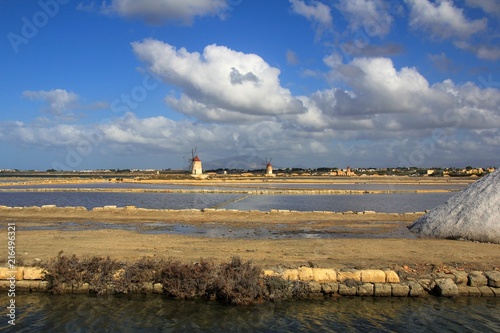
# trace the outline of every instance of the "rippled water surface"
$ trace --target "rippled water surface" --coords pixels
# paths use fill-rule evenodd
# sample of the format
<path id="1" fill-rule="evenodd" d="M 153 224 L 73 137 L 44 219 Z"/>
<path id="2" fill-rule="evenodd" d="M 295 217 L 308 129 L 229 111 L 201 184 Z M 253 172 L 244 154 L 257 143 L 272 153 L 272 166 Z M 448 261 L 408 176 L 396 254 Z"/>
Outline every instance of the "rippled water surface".
<path id="1" fill-rule="evenodd" d="M 231 306 L 212 301 L 185 301 L 168 299 L 160 295 L 110 296 L 26 294 L 16 296 L 17 316 L 15 328 L 9 327 L 5 316 L 0 324 L 0 330 L 16 332 L 194 332 L 454 332 L 500 332 L 500 300 L 496 298 L 462 298 L 458 299 L 436 298 L 415 299 L 409 298 L 352 298 L 344 297 L 339 299 L 269 303 L 252 306 Z M 7 304 L 7 295 L 1 295 L 0 300 L 1 304 Z"/>
<path id="2" fill-rule="evenodd" d="M 93 189 L 97 188 L 118 189 L 181 189 L 198 190 L 202 189 L 233 190 L 277 189 L 307 189 L 330 190 L 433 190 L 437 189 L 456 190 L 462 190 L 468 184 L 449 184 L 445 183 L 441 184 L 409 184 L 379 183 L 365 183 L 361 182 L 349 183 L 329 183 L 325 184 L 317 183 L 281 183 L 277 182 L 269 183 L 259 183 L 237 184 L 239 183 L 221 185 L 221 183 L 204 185 L 202 184 L 197 185 L 181 184 L 160 184 L 103 182 L 101 183 L 75 184 L 54 184 L 30 185 L 29 188 L 72 188 Z M 13 186 L 7 186 L 2 188 L 26 188 L 26 185 L 15 185 Z"/>
<path id="3" fill-rule="evenodd" d="M 419 194 L 415 193 L 395 194 L 363 194 L 341 195 L 255 195 L 204 193 L 125 193 L 103 192 L 0 192 L 0 205 L 13 206 L 37 206 L 54 204 L 58 206 L 83 206 L 89 209 L 106 205 L 116 205 L 121 207 L 131 205 L 144 208 L 161 209 L 178 209 L 193 208 L 197 209 L 210 208 L 224 208 L 228 209 L 269 211 L 271 209 L 283 209 L 305 211 L 319 210 L 323 211 L 358 211 L 371 210 L 379 212 L 408 212 L 429 210 L 445 202 L 455 193 L 429 193 Z"/>

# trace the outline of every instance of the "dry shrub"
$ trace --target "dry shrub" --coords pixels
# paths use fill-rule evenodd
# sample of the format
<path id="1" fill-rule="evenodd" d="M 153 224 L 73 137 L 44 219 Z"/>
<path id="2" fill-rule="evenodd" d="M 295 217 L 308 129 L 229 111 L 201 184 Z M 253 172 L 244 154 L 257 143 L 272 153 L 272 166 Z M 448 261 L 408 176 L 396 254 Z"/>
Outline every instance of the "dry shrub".
<path id="1" fill-rule="evenodd" d="M 159 281 L 159 273 L 162 267 L 166 263 L 162 260 L 155 259 L 144 257 L 138 261 L 125 267 L 120 271 L 115 283 L 115 292 L 124 293 L 132 293 L 145 292 L 145 284 L 152 284 Z"/>
<path id="2" fill-rule="evenodd" d="M 108 288 L 113 285 L 113 277 L 115 272 L 123 267 L 123 264 L 118 263 L 117 261 L 109 258 L 99 257 L 92 257 L 86 258 L 82 261 L 81 265 L 83 269 L 83 276 L 82 278 L 84 282 L 89 284 L 89 291 L 98 294 L 105 294 L 108 292 Z"/>
<path id="3" fill-rule="evenodd" d="M 268 276 L 263 278 L 264 284 L 266 288 L 265 291 L 265 299 L 271 301 L 277 301 L 295 299 L 299 299 L 307 297 L 309 293 L 309 288 L 307 284 L 302 281 L 292 281 L 286 280 L 281 277 Z"/>
<path id="4" fill-rule="evenodd" d="M 250 262 L 244 262 L 238 257 L 233 257 L 230 262 L 216 265 L 211 261 L 203 260 L 193 264 L 188 264 L 172 260 L 160 260 L 148 258 L 143 258 L 133 264 L 127 265 L 118 262 L 107 257 L 91 257 L 80 260 L 74 255 L 70 257 L 63 255 L 62 251 L 44 267 L 48 270 L 45 278 L 49 281 L 49 289 L 52 293 L 61 294 L 67 291 L 73 291 L 83 284 L 88 283 L 90 292 L 101 294 L 114 292 L 123 293 L 136 293 L 145 291 L 155 283 L 159 283 L 163 285 L 164 294 L 170 297 L 189 299 L 202 297 L 211 298 L 232 304 L 249 304 L 258 303 L 264 300 L 275 301 L 306 297 L 309 292 L 307 284 L 300 281 L 287 281 L 280 277 L 261 277 L 261 269 Z"/>
<path id="5" fill-rule="evenodd" d="M 249 304 L 261 301 L 263 297 L 264 286 L 260 280 L 261 269 L 256 266 L 252 265 L 250 261 L 243 263 L 239 257 L 233 257 L 230 263 L 221 264 L 217 278 L 215 280 L 211 290 L 217 299 L 233 304 Z"/>
<path id="6" fill-rule="evenodd" d="M 209 290 L 216 276 L 215 266 L 212 261 L 202 260 L 198 263 L 190 264 L 185 264 L 178 261 L 173 261 L 169 260 L 163 264 L 159 272 L 159 282 L 162 283 L 166 295 L 179 298 L 191 298 L 207 296 L 207 290 Z"/>
<path id="7" fill-rule="evenodd" d="M 83 269 L 79 259 L 74 255 L 70 257 L 64 255 L 62 250 L 60 251 L 55 259 L 54 257 L 45 267 L 48 273 L 45 274 L 45 278 L 48 282 L 48 288 L 51 293 L 58 294 L 64 294 L 66 288 L 72 290 L 79 287 L 83 282 Z"/>

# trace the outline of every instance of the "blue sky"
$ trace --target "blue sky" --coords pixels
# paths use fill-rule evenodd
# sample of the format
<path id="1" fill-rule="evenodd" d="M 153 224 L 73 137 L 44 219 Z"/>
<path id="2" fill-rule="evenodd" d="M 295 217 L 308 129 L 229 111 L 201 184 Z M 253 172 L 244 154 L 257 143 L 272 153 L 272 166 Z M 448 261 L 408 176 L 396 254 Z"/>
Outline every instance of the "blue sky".
<path id="1" fill-rule="evenodd" d="M 498 166 L 500 153 L 500 3 L 495 0 L 334 0 L 314 1 L 292 0 L 147 0 L 74 1 L 70 0 L 8 1 L 0 1 L 0 73 L 2 82 L 0 116 L 0 169 L 58 169 L 71 170 L 121 168 L 184 168 L 187 164 L 184 158 L 195 145 L 204 164 L 226 167 L 250 166 L 261 167 L 259 160 L 272 157 L 276 167 L 369 167 Z"/>

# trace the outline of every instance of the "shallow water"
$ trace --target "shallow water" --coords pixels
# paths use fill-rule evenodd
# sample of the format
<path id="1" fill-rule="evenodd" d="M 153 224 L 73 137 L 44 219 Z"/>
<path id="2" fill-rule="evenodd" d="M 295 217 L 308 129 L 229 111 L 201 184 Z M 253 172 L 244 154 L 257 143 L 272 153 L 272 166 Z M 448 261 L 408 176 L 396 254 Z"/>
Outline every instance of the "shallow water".
<path id="1" fill-rule="evenodd" d="M 172 332 L 358 332 L 500 332 L 500 298 L 467 298 L 453 299 L 429 297 L 424 299 L 402 298 L 380 298 L 344 297 L 337 299 L 268 303 L 250 306 L 232 306 L 213 301 L 185 301 L 168 299 L 159 295 L 110 296 L 27 294 L 20 294 L 15 297 L 16 302 L 17 318 L 15 327 L 9 327 L 6 316 L 2 316 L 0 330 L 8 332 Z M 7 304 L 8 300 L 7 295 L 0 295 L 0 304 Z"/>
<path id="2" fill-rule="evenodd" d="M 345 226 L 334 226 L 319 228 L 309 224 L 296 228 L 290 229 L 287 225 L 273 224 L 272 228 L 264 224 L 260 227 L 256 228 L 246 228 L 217 224 L 192 225 L 177 223 L 156 222 L 152 223 L 114 223 L 92 222 L 88 222 L 65 222 L 49 223 L 45 222 L 37 225 L 23 226 L 22 222 L 16 223 L 18 230 L 23 231 L 50 230 L 71 231 L 94 230 L 110 229 L 117 230 L 127 230 L 147 234 L 166 234 L 196 236 L 213 238 L 246 239 L 301 239 L 306 238 L 310 239 L 353 238 L 396 238 L 415 239 L 415 234 L 410 232 L 404 223 L 390 222 L 372 222 L 380 225 L 389 224 L 392 226 L 396 223 L 400 225 L 394 229 L 388 230 L 372 228 L 367 229 L 353 228 Z"/>
<path id="3" fill-rule="evenodd" d="M 0 205 L 13 206 L 38 206 L 54 204 L 58 206 L 83 206 L 90 209 L 107 205 L 116 205 L 121 207 L 132 205 L 143 208 L 158 209 L 184 209 L 188 208 L 199 209 L 216 206 L 229 201 L 230 202 L 242 197 L 242 195 L 234 194 L 196 194 L 174 193 L 123 193 L 101 192 L 0 192 Z"/>
<path id="4" fill-rule="evenodd" d="M 276 209 L 306 211 L 333 211 L 337 212 L 348 211 L 362 211 L 369 210 L 379 212 L 393 212 L 400 213 L 430 210 L 438 205 L 446 202 L 454 193 L 427 193 L 423 194 L 409 193 L 407 194 L 379 194 L 325 195 L 281 195 L 249 196 L 243 200 L 228 204 L 223 208 L 230 209 L 254 209 L 262 211 L 268 211 L 271 209 Z"/>
<path id="5" fill-rule="evenodd" d="M 337 190 L 391 190 L 395 191 L 400 190 L 408 191 L 423 190 L 432 190 L 441 189 L 453 191 L 458 191 L 468 186 L 465 184 L 410 184 L 378 183 L 364 183 L 360 182 L 352 183 L 329 183 L 325 184 L 317 183 L 286 183 L 273 182 L 251 183 L 220 183 L 203 185 L 175 184 L 163 184 L 129 183 L 101 182 L 103 183 L 73 184 L 62 184 L 22 185 L 4 186 L 3 189 L 42 188 L 57 188 L 94 189 L 98 188 L 113 189 L 176 189 L 201 190 L 205 189 L 228 190 L 282 189 Z"/>
<path id="6" fill-rule="evenodd" d="M 454 193 L 434 193 L 380 194 L 326 195 L 253 195 L 204 193 L 125 193 L 103 192 L 0 192 L 0 205 L 13 206 L 38 206 L 54 204 L 58 206 L 83 206 L 89 209 L 106 205 L 116 205 L 120 207 L 131 205 L 143 208 L 160 209 L 179 209 L 192 208 L 196 209 L 211 208 L 224 208 L 228 209 L 268 211 L 272 209 L 283 209 L 303 211 L 317 210 L 322 211 L 360 211 L 371 210 L 379 212 L 395 212 L 399 213 L 429 210 L 447 201 Z"/>

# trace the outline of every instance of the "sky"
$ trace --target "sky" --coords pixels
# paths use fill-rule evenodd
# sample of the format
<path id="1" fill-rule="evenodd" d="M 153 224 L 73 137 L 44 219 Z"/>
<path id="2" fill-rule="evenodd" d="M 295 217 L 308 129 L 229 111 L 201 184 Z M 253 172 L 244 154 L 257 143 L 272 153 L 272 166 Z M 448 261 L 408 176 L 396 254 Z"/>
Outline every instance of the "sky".
<path id="1" fill-rule="evenodd" d="M 262 168 L 266 157 L 276 167 L 316 168 L 321 167 L 483 167 L 500 166 L 500 2 L 493 0 L 144 0 L 75 1 L 71 0 L 1 0 L 0 5 L 0 169 L 44 170 L 131 169 L 185 169 L 194 146 L 205 167 L 236 168 Z"/>

